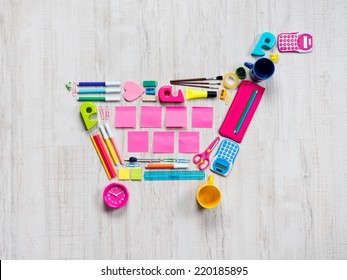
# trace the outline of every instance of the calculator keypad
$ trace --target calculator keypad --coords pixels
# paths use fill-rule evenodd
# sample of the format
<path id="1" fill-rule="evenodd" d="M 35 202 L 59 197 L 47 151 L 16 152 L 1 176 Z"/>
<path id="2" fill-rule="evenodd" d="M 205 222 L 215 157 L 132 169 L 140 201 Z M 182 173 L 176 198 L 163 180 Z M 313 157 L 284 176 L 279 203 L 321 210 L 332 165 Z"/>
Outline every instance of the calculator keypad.
<path id="1" fill-rule="evenodd" d="M 227 161 L 229 164 L 233 162 L 236 154 L 239 148 L 237 145 L 231 142 L 227 141 L 224 140 L 221 145 L 219 156 L 221 158 Z"/>
<path id="2" fill-rule="evenodd" d="M 284 52 L 299 52 L 299 48 L 297 43 L 299 35 L 297 34 L 299 33 L 281 33 L 278 37 L 278 45 L 279 51 Z"/>

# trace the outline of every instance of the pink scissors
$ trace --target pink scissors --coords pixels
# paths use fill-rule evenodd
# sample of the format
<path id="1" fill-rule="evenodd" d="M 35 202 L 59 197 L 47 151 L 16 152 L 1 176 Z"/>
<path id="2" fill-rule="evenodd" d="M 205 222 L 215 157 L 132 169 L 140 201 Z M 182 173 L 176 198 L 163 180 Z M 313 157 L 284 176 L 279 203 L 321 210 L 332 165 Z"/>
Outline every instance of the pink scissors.
<path id="1" fill-rule="evenodd" d="M 199 170 L 204 170 L 208 167 L 210 163 L 209 156 L 212 151 L 218 143 L 220 141 L 220 137 L 216 137 L 212 142 L 207 148 L 204 152 L 197 154 L 193 157 L 193 162 L 198 165 Z"/>

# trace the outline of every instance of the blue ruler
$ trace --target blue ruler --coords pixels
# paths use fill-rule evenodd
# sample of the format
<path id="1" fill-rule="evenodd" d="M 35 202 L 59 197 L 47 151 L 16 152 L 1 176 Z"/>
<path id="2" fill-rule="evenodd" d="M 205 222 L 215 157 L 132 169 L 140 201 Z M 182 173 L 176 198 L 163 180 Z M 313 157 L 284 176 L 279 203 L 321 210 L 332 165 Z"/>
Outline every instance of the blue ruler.
<path id="1" fill-rule="evenodd" d="M 144 174 L 144 180 L 147 181 L 160 181 L 179 180 L 201 180 L 205 179 L 205 172 L 203 171 L 145 171 Z"/>

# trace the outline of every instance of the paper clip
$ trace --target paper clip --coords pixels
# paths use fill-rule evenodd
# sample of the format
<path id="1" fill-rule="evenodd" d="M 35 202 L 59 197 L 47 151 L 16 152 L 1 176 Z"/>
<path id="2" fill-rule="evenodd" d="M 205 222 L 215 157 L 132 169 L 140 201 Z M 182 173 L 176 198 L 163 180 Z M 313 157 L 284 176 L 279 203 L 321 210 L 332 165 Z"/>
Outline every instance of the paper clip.
<path id="1" fill-rule="evenodd" d="M 109 120 L 110 113 L 109 110 L 109 106 L 106 106 L 105 109 L 105 119 L 108 120 Z"/>
<path id="2" fill-rule="evenodd" d="M 105 119 L 103 107 L 101 106 L 99 106 L 99 112 L 101 120 L 104 120 Z"/>
<path id="3" fill-rule="evenodd" d="M 229 93 L 228 91 L 228 94 L 225 100 L 225 104 L 228 105 L 232 99 L 233 93 L 231 90 Z"/>
<path id="4" fill-rule="evenodd" d="M 77 86 L 75 82 L 73 82 L 72 87 L 72 96 L 75 97 L 77 93 Z"/>
<path id="5" fill-rule="evenodd" d="M 68 91 L 71 91 L 72 87 L 72 82 L 69 82 L 65 85 Z"/>

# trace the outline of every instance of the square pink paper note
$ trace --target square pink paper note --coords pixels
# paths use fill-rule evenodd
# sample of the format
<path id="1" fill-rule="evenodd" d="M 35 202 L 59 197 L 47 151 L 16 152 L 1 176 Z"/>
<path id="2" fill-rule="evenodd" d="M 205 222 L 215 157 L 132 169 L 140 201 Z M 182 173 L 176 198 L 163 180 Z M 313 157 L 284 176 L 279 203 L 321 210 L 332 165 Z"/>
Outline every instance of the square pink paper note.
<path id="1" fill-rule="evenodd" d="M 148 131 L 128 131 L 128 152 L 148 152 Z"/>
<path id="2" fill-rule="evenodd" d="M 187 125 L 187 107 L 183 106 L 167 106 L 166 109 L 166 127 L 186 127 Z"/>
<path id="3" fill-rule="evenodd" d="M 116 106 L 115 109 L 115 128 L 135 128 L 136 126 L 136 106 Z"/>
<path id="4" fill-rule="evenodd" d="M 192 108 L 192 128 L 212 128 L 213 126 L 213 107 L 205 107 L 195 106 L 193 107 Z"/>
<path id="5" fill-rule="evenodd" d="M 173 153 L 174 151 L 174 132 L 154 132 L 153 137 L 153 153 Z"/>
<path id="6" fill-rule="evenodd" d="M 162 107 L 160 106 L 141 106 L 141 116 L 140 127 L 143 128 L 161 128 L 162 124 Z"/>
<path id="7" fill-rule="evenodd" d="M 198 153 L 200 149 L 200 136 L 199 132 L 179 132 L 179 152 L 182 153 Z"/>

